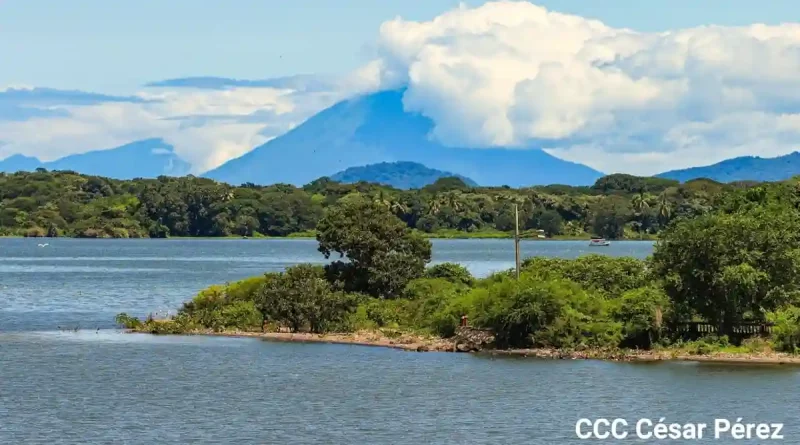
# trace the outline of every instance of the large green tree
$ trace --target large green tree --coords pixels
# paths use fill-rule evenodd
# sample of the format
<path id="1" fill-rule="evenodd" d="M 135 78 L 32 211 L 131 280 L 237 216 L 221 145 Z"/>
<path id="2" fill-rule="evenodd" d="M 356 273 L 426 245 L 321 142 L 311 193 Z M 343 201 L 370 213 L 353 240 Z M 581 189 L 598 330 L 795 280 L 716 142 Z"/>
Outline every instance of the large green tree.
<path id="1" fill-rule="evenodd" d="M 348 261 L 337 260 L 327 267 L 331 281 L 339 282 L 349 291 L 355 291 L 388 298 L 396 297 L 410 280 L 422 276 L 431 256 L 431 246 L 430 242 L 411 230 L 384 206 L 362 197 L 354 197 L 328 209 L 317 225 L 317 239 L 319 243 L 319 251 L 329 258 L 335 253 Z"/>
<path id="2" fill-rule="evenodd" d="M 610 239 L 618 239 L 624 237 L 624 229 L 627 222 L 631 220 L 633 215 L 632 210 L 628 202 L 624 198 L 617 196 L 609 196 L 599 201 L 592 206 L 590 210 L 591 218 L 591 226 L 593 234 Z"/>
<path id="3" fill-rule="evenodd" d="M 762 207 L 729 214 L 709 214 L 677 222 L 667 229 L 656 246 L 652 261 L 655 274 L 665 278 L 665 290 L 685 317 L 697 314 L 716 324 L 726 333 L 734 323 L 745 319 L 764 320 L 765 313 L 795 300 L 800 290 L 800 215 L 791 209 L 776 207 Z"/>

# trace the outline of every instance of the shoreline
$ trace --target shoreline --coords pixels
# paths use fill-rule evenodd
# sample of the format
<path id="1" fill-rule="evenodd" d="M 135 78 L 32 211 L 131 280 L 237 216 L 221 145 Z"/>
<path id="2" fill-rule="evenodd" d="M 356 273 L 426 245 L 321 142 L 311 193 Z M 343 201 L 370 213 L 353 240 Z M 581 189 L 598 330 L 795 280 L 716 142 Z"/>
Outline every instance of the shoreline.
<path id="1" fill-rule="evenodd" d="M 231 236 L 209 237 L 178 237 L 156 238 L 143 237 L 139 238 L 124 238 L 102 237 L 95 238 L 85 237 L 71 237 L 67 236 L 51 237 L 30 237 L 19 235 L 0 235 L 0 239 L 36 239 L 40 240 L 51 239 L 99 240 L 201 240 L 205 241 L 210 240 L 245 240 L 249 241 L 280 240 L 315 240 L 315 237 L 305 236 L 265 237 L 243 237 Z M 476 236 L 425 236 L 426 239 L 439 240 L 509 240 L 513 239 L 513 235 L 507 236 L 488 236 L 484 237 Z M 558 241 L 591 241 L 590 237 L 585 238 L 569 237 L 561 238 L 557 237 L 542 239 L 530 237 L 521 237 L 521 241 L 551 242 Z M 616 239 L 611 242 L 656 242 L 657 239 L 631 239 Z"/>
<path id="2" fill-rule="evenodd" d="M 457 352 L 481 355 L 532 358 L 559 360 L 598 360 L 614 362 L 629 362 L 648 363 L 676 361 L 736 365 L 785 365 L 800 366 L 800 356 L 774 352 L 757 354 L 747 354 L 721 353 L 705 355 L 682 354 L 677 351 L 662 350 L 657 351 L 609 350 L 596 350 L 570 351 L 544 348 L 532 349 L 488 349 L 469 351 L 459 351 L 453 340 L 407 334 L 403 334 L 392 338 L 372 332 L 365 332 L 350 334 L 325 334 L 231 331 L 215 332 L 208 329 L 177 334 L 151 334 L 149 335 L 189 335 L 236 338 L 252 338 L 275 342 L 332 344 L 387 348 L 411 352 Z M 128 330 L 126 332 L 149 334 L 146 331 Z"/>

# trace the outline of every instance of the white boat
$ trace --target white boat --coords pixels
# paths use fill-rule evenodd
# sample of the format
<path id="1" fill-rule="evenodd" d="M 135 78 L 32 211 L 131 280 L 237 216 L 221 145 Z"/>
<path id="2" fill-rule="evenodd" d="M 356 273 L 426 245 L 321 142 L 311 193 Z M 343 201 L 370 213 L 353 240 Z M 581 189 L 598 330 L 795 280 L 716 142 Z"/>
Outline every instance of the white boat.
<path id="1" fill-rule="evenodd" d="M 610 246 L 611 242 L 602 238 L 594 238 L 590 240 L 589 246 L 592 247 L 599 247 Z"/>

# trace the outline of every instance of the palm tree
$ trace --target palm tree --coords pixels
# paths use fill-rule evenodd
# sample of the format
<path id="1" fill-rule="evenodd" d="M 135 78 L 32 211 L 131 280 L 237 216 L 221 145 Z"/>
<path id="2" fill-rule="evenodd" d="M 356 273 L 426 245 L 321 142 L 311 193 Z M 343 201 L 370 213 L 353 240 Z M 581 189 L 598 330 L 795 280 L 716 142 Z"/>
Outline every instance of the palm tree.
<path id="1" fill-rule="evenodd" d="M 405 204 L 400 201 L 396 200 L 392 200 L 390 203 L 389 209 L 396 215 L 400 215 L 404 214 L 408 212 L 408 208 Z"/>
<path id="2" fill-rule="evenodd" d="M 463 206 L 461 202 L 461 191 L 452 191 L 445 193 L 442 197 L 446 205 L 453 209 L 453 210 L 457 212 L 461 210 Z"/>
<path id="3" fill-rule="evenodd" d="M 427 202 L 427 214 L 434 215 L 438 214 L 441 209 L 442 204 L 441 200 L 438 195 L 431 197 Z"/>
<path id="4" fill-rule="evenodd" d="M 658 211 L 660 219 L 664 222 L 670 221 L 671 213 L 672 209 L 671 204 L 668 199 L 666 192 L 663 192 L 659 197 L 658 205 L 659 205 Z"/>
<path id="5" fill-rule="evenodd" d="M 380 190 L 378 194 L 374 196 L 373 201 L 377 204 L 384 206 L 388 209 L 391 207 L 391 202 L 387 198 L 385 195 L 383 190 Z"/>
<path id="6" fill-rule="evenodd" d="M 631 203 L 632 207 L 636 214 L 639 219 L 639 227 L 640 239 L 643 237 L 642 230 L 644 224 L 644 213 L 649 207 L 647 200 L 647 198 L 643 192 L 640 192 L 632 197 Z"/>

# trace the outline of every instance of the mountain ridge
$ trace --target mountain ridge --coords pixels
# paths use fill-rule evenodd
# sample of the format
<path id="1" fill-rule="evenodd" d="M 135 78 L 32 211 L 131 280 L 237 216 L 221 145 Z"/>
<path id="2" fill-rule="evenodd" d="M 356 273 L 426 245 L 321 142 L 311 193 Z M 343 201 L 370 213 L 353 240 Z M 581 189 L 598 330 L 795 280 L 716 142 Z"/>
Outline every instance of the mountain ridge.
<path id="1" fill-rule="evenodd" d="M 397 162 L 385 162 L 361 166 L 351 167 L 330 176 L 331 180 L 343 183 L 367 182 L 388 185 L 398 189 L 417 189 L 433 183 L 440 178 L 449 177 L 456 177 L 473 187 L 478 185 L 475 181 L 463 176 L 449 172 L 429 168 L 422 164 L 408 161 L 399 161 Z"/>
<path id="2" fill-rule="evenodd" d="M 484 186 L 522 186 L 559 183 L 574 185 L 590 185 L 604 174 L 586 166 L 559 159 L 538 149 L 447 147 L 431 139 L 433 122 L 423 115 L 404 111 L 402 100 L 404 90 L 391 90 L 359 96 L 340 102 L 316 114 L 298 126 L 241 156 L 203 174 L 206 177 L 234 184 L 249 182 L 258 184 L 281 183 L 301 185 L 319 177 L 328 176 L 351 167 L 389 162 L 408 161 L 421 164 L 429 168 L 465 176 Z"/>
<path id="3" fill-rule="evenodd" d="M 740 181 L 750 181 L 769 182 L 785 180 L 800 174 L 800 152 L 796 151 L 786 155 L 768 158 L 756 156 L 744 156 L 727 159 L 713 164 L 668 171 L 654 176 L 685 182 L 692 179 L 705 178 L 725 183 Z"/>
<path id="4" fill-rule="evenodd" d="M 16 154 L 0 161 L 0 172 L 32 171 L 38 168 L 44 168 L 50 170 L 70 170 L 84 174 L 108 177 L 116 179 L 133 179 L 139 177 L 156 177 L 161 175 L 176 176 L 182 176 L 189 173 L 190 165 L 175 154 L 173 147 L 159 138 L 153 138 L 136 141 L 109 149 L 100 149 L 66 156 L 53 161 L 43 162 L 37 158 Z"/>

